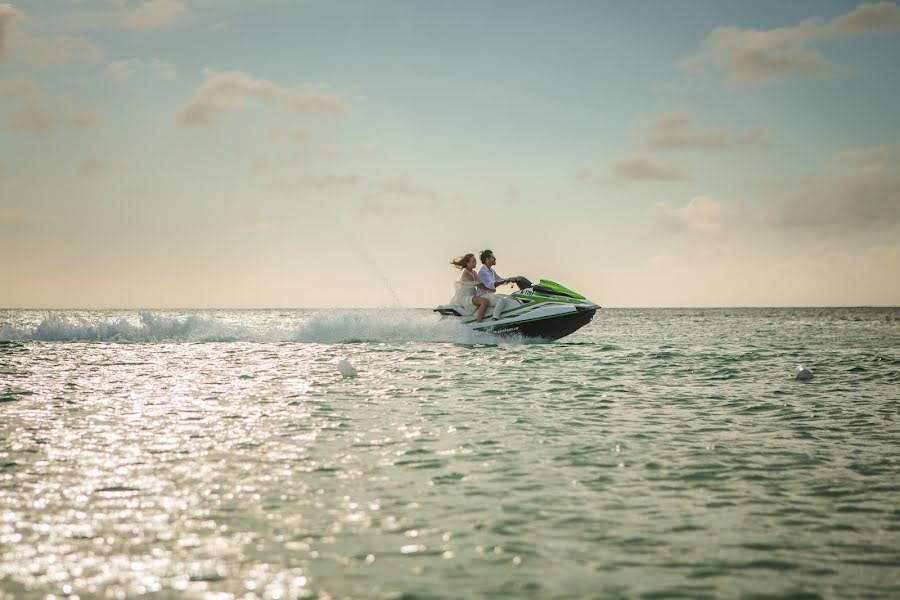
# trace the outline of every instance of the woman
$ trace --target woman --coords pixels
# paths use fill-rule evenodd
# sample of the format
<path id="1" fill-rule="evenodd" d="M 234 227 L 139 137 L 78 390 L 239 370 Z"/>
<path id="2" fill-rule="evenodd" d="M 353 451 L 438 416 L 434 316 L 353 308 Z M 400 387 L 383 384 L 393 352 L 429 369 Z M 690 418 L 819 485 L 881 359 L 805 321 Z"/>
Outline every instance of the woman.
<path id="1" fill-rule="evenodd" d="M 473 309 L 477 310 L 476 321 L 481 322 L 485 315 L 489 302 L 487 298 L 475 296 L 475 288 L 488 289 L 477 278 L 474 270 L 477 265 L 475 254 L 470 253 L 451 261 L 452 265 L 462 270 L 460 280 L 455 284 L 456 294 L 450 303 L 462 306 L 468 310 Z"/>

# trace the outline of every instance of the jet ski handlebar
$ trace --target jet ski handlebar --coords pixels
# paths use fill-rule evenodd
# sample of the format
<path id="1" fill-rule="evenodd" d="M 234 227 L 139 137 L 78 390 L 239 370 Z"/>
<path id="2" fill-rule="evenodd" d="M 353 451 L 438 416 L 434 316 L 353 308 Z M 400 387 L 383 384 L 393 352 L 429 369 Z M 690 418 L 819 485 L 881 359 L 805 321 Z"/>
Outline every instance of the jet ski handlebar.
<path id="1" fill-rule="evenodd" d="M 523 276 L 516 276 L 514 277 L 507 278 L 507 280 L 513 282 L 518 286 L 519 290 L 523 290 L 527 288 L 533 287 L 532 282 Z"/>

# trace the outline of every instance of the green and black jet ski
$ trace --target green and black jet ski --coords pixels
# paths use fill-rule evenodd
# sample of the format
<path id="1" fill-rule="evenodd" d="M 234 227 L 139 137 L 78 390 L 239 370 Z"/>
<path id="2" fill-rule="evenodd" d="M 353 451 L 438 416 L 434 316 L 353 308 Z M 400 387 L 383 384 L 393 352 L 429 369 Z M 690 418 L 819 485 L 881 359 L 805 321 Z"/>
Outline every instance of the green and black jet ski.
<path id="1" fill-rule="evenodd" d="M 455 318 L 475 331 L 482 331 L 499 335 L 518 335 L 530 338 L 538 338 L 552 341 L 568 335 L 589 323 L 600 306 L 588 300 L 583 296 L 555 282 L 543 279 L 537 284 L 533 284 L 524 277 L 520 277 L 515 280 L 520 289 L 507 297 L 507 304 L 499 319 L 493 321 L 490 308 L 482 323 L 477 323 L 475 314 L 461 306 L 450 304 L 441 305 L 433 310 L 441 314 L 443 318 Z"/>

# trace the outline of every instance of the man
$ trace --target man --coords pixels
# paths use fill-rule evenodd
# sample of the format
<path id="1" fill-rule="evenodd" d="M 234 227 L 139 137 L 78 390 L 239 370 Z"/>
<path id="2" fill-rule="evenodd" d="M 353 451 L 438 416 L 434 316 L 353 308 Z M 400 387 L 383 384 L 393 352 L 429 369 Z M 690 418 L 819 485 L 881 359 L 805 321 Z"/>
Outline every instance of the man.
<path id="1" fill-rule="evenodd" d="M 508 302 L 508 297 L 496 294 L 496 286 L 512 283 L 514 279 L 503 279 L 492 269 L 496 263 L 496 259 L 492 251 L 488 249 L 481 252 L 480 259 L 483 265 L 477 275 L 479 284 L 475 291 L 476 297 L 486 297 L 489 303 L 479 306 L 477 314 L 477 323 L 482 321 L 488 306 L 494 307 L 493 320 L 499 319 Z"/>

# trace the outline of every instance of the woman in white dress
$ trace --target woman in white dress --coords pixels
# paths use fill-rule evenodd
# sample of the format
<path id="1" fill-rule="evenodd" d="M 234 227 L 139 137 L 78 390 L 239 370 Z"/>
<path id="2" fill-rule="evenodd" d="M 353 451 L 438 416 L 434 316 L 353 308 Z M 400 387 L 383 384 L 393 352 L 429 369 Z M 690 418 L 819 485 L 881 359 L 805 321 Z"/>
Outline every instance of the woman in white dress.
<path id="1" fill-rule="evenodd" d="M 450 303 L 461 306 L 471 313 L 477 311 L 477 322 L 481 322 L 485 315 L 489 302 L 485 297 L 475 297 L 475 289 L 479 287 L 486 289 L 484 285 L 478 280 L 474 270 L 477 265 L 475 254 L 470 253 L 450 261 L 452 265 L 462 270 L 460 280 L 455 283 L 456 293 Z"/>

